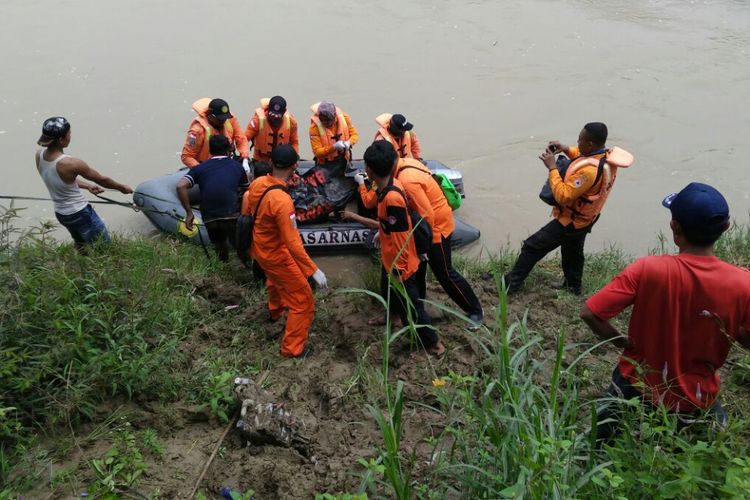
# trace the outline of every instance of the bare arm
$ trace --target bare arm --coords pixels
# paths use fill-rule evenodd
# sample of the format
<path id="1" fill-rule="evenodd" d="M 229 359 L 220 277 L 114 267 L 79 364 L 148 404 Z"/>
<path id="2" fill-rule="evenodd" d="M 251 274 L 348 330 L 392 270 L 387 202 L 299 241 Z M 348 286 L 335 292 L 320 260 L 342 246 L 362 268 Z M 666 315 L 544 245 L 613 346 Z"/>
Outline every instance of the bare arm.
<path id="1" fill-rule="evenodd" d="M 95 184 L 91 183 L 85 181 L 80 178 L 77 178 L 76 182 L 79 188 L 88 190 L 93 194 L 98 194 L 104 192 L 103 188 Z"/>
<path id="2" fill-rule="evenodd" d="M 603 340 L 611 340 L 614 345 L 621 348 L 627 348 L 628 344 L 627 338 L 621 335 L 609 322 L 596 317 L 586 304 L 584 304 L 581 309 L 580 314 L 581 319 L 587 324 L 596 336 Z"/>
<path id="3" fill-rule="evenodd" d="M 379 228 L 379 224 L 376 220 L 364 217 L 357 214 L 353 212 L 345 210 L 341 212 L 342 219 L 347 220 L 351 220 L 359 223 L 371 229 L 377 230 Z"/>
<path id="4" fill-rule="evenodd" d="M 188 191 L 191 186 L 191 184 L 189 180 L 183 177 L 177 182 L 176 189 L 180 202 L 186 213 L 185 224 L 188 230 L 192 230 L 194 218 L 194 214 L 193 214 L 189 199 Z"/>
<path id="5" fill-rule="evenodd" d="M 109 177 L 103 175 L 88 165 L 85 161 L 72 157 L 62 159 L 58 164 L 58 171 L 64 181 L 73 182 L 78 175 L 84 178 L 106 188 L 115 189 L 124 194 L 128 194 L 133 192 L 132 188 L 126 185 L 120 183 Z M 84 181 L 82 186 L 79 181 L 78 185 L 82 188 L 91 190 L 90 185 Z"/>

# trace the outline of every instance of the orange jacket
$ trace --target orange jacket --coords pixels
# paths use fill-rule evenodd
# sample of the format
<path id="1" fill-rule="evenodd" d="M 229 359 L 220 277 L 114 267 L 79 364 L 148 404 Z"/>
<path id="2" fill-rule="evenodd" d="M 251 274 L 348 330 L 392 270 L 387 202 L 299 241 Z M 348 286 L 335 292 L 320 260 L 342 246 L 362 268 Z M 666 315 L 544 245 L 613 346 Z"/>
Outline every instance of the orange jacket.
<path id="1" fill-rule="evenodd" d="M 256 259 L 263 269 L 276 268 L 280 266 L 287 267 L 291 257 L 305 277 L 311 276 L 317 268 L 304 249 L 301 237 L 297 229 L 295 211 L 292 200 L 288 193 L 283 190 L 276 189 L 267 193 L 259 209 L 254 225 L 253 239 L 250 251 L 251 256 Z M 243 197 L 242 208 L 242 215 L 252 215 L 260 198 L 267 188 L 273 185 L 287 186 L 285 182 L 270 175 L 257 178 L 253 181 Z"/>
<path id="2" fill-rule="evenodd" d="M 381 245 L 381 258 L 384 268 L 389 272 L 396 270 L 403 280 L 407 279 L 417 271 L 420 263 L 413 237 L 410 233 L 412 228 L 411 220 L 405 199 L 398 191 L 389 191 L 377 200 L 377 209 L 379 225 L 379 237 Z M 404 186 L 395 178 L 392 184 L 404 191 Z"/>
<path id="3" fill-rule="evenodd" d="M 385 113 L 378 116 L 375 120 L 380 126 L 375 136 L 374 140 L 386 140 L 391 143 L 398 154 L 400 158 L 412 158 L 421 159 L 421 148 L 418 140 L 416 134 L 411 131 L 407 131 L 399 138 L 392 136 L 388 129 L 393 114 Z"/>
<path id="4" fill-rule="evenodd" d="M 431 226 L 433 233 L 433 243 L 441 243 L 441 236 L 446 238 L 452 234 L 455 228 L 452 211 L 442 190 L 426 167 L 416 159 L 399 159 L 394 175 L 403 186 L 411 209 L 417 211 Z M 358 188 L 365 208 L 374 208 L 377 201 L 377 195 L 375 191 L 369 190 L 363 185 Z"/>
<path id="5" fill-rule="evenodd" d="M 549 170 L 549 182 L 554 198 L 558 205 L 553 208 L 553 216 L 565 227 L 572 222 L 577 229 L 591 225 L 597 220 L 613 186 L 617 173 L 618 168 L 628 168 L 634 161 L 632 154 L 618 147 L 614 147 L 603 153 L 585 157 L 580 156 L 578 148 L 570 147 L 565 153 L 571 160 L 564 179 L 561 178 L 559 171 L 555 168 Z M 606 156 L 601 178 L 597 181 L 598 167 L 601 159 Z"/>
<path id="6" fill-rule="evenodd" d="M 336 141 L 349 141 L 353 146 L 358 140 L 358 133 L 356 129 L 353 125 L 349 116 L 340 108 L 336 107 L 336 118 L 332 128 L 325 128 L 320 120 L 318 116 L 318 107 L 320 103 L 317 103 L 311 106 L 312 115 L 309 131 L 311 146 L 314 156 L 319 163 L 327 162 L 335 160 L 341 155 L 333 146 Z M 346 158 L 349 159 L 348 152 Z"/>
<path id="7" fill-rule="evenodd" d="M 194 102 L 192 106 L 197 115 L 192 121 L 182 150 L 181 159 L 184 165 L 191 168 L 210 158 L 209 141 L 212 133 L 223 133 L 230 141 L 233 151 L 237 150 L 242 158 L 249 158 L 249 148 L 248 143 L 237 120 L 233 117 L 225 121 L 223 130 L 219 131 L 209 124 L 206 115 L 211 98 L 203 98 Z"/>
<path id="8" fill-rule="evenodd" d="M 270 99 L 264 97 L 260 102 L 260 107 L 256 109 L 245 131 L 245 137 L 254 144 L 253 159 L 261 161 L 270 161 L 271 157 L 271 152 L 275 146 L 282 144 L 291 144 L 299 154 L 298 129 L 297 122 L 293 115 L 288 111 L 284 113 L 281 126 L 277 129 L 273 129 L 269 123 L 266 114 Z"/>

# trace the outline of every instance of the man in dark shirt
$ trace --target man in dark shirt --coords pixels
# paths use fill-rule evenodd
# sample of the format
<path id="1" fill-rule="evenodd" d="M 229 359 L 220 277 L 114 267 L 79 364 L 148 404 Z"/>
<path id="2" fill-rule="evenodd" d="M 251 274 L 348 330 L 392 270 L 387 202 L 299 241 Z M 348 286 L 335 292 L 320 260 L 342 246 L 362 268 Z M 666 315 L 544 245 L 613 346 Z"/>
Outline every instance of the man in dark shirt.
<path id="1" fill-rule="evenodd" d="M 185 227 L 192 231 L 194 216 L 187 191 L 197 183 L 200 189 L 200 208 L 203 220 L 210 239 L 221 261 L 227 262 L 229 257 L 229 245 L 234 246 L 235 227 L 239 212 L 241 197 L 248 185 L 248 177 L 241 164 L 228 156 L 230 149 L 229 140 L 223 135 L 213 135 L 208 143 L 211 158 L 190 170 L 177 184 L 176 189 L 181 203 L 186 212 Z"/>

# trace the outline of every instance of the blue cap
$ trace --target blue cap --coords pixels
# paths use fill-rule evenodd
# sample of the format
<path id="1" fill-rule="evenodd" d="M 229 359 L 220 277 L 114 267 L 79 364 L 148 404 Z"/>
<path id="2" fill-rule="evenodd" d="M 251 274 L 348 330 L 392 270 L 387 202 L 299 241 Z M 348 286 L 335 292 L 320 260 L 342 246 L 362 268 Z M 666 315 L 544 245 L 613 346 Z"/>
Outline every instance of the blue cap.
<path id="1" fill-rule="evenodd" d="M 729 218 L 729 208 L 726 200 L 720 192 L 711 186 L 702 183 L 692 182 L 678 193 L 667 195 L 662 202 L 663 206 L 670 209 L 673 219 L 683 227 L 713 235 L 720 234 L 726 229 Z"/>

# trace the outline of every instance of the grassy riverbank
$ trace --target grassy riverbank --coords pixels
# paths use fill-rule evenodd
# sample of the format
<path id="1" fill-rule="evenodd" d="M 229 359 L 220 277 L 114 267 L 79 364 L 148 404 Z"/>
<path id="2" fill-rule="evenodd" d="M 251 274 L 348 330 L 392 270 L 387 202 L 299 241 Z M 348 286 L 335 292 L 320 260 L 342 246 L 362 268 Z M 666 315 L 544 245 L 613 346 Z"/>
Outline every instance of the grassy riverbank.
<path id="1" fill-rule="evenodd" d="M 230 432 L 201 485 L 200 495 L 215 499 L 223 485 L 262 498 L 353 498 L 342 493 L 401 498 L 742 497 L 750 490 L 748 399 L 750 360 L 737 348 L 723 371 L 724 401 L 733 422 L 726 432 L 704 427 L 679 431 L 670 417 L 646 415 L 633 406 L 633 425 L 612 448 L 596 452 L 588 438 L 595 397 L 605 390 L 618 351 L 596 341 L 576 317 L 582 298 L 548 288 L 559 279 L 559 264 L 553 259 L 542 264 L 519 296 L 507 302 L 496 281 L 514 257 L 505 251 L 483 262 L 461 263 L 486 308 L 488 327 L 471 334 L 434 282 L 429 285 L 430 311 L 449 349 L 442 360 L 409 357 L 407 334 L 387 334 L 365 322 L 380 305 L 364 293 L 340 290 L 317 293 L 317 311 L 310 341 L 317 353 L 303 362 L 278 357 L 278 325 L 266 323 L 263 292 L 237 263 L 224 266 L 207 260 L 200 249 L 172 239 L 120 240 L 88 258 L 48 240 L 43 229 L 17 239 L 11 238 L 12 216 L 1 221 L 0 282 L 0 498 L 66 498 L 86 492 L 97 497 L 175 498 L 188 496 L 234 409 L 232 378 L 243 375 L 264 380 L 262 385 L 301 420 L 312 451 L 308 458 L 289 448 L 246 444 Z M 588 256 L 585 292 L 594 292 L 630 260 L 615 248 Z M 719 255 L 739 265 L 750 265 L 750 232 L 737 227 L 721 240 Z M 363 287 L 375 285 L 376 266 L 363 274 Z"/>

